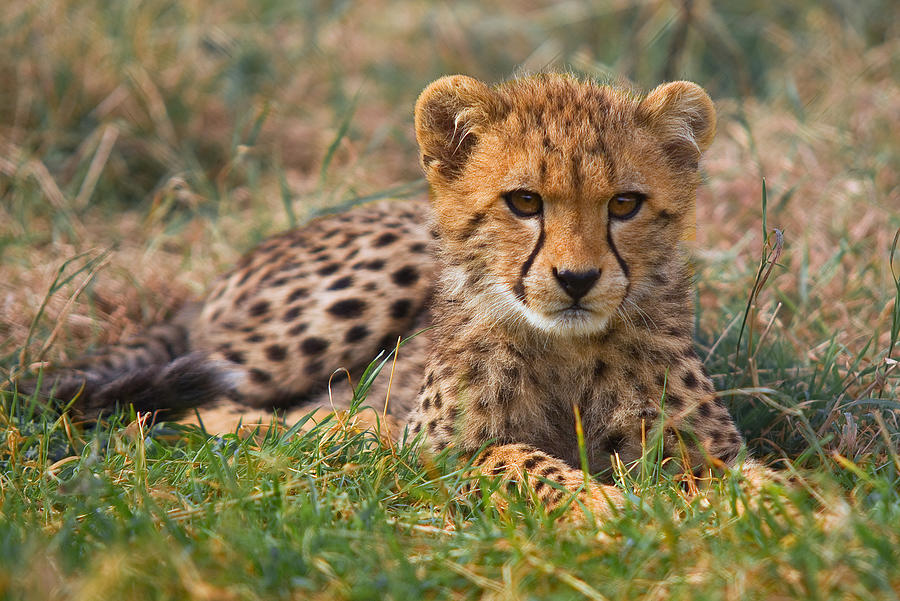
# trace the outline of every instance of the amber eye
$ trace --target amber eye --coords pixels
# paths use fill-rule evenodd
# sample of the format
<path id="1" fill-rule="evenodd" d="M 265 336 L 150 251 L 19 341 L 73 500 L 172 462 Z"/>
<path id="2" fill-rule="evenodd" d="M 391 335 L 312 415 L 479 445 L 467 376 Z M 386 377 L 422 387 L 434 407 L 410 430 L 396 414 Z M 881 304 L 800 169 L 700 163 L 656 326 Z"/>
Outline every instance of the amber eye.
<path id="1" fill-rule="evenodd" d="M 526 190 L 513 190 L 502 195 L 511 211 L 518 217 L 526 218 L 535 216 L 541 213 L 542 209 L 542 199 L 539 193 Z"/>
<path id="2" fill-rule="evenodd" d="M 608 204 L 610 217 L 621 220 L 629 219 L 636 215 L 646 197 L 645 195 L 637 192 L 630 192 L 615 195 L 611 198 Z"/>

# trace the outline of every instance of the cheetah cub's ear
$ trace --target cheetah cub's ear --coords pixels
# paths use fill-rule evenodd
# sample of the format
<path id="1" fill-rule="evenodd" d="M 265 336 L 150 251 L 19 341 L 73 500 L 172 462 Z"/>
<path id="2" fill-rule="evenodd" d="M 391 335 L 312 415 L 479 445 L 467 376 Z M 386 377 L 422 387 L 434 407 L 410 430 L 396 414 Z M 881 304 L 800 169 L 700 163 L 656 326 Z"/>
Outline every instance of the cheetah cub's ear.
<path id="1" fill-rule="evenodd" d="M 456 75 L 441 78 L 429 85 L 418 98 L 415 109 L 415 127 L 417 140 L 420 147 L 422 166 L 430 182 L 435 176 L 451 182 L 460 175 L 481 131 L 503 113 L 503 104 L 498 95 L 485 84 L 471 77 Z"/>
<path id="2" fill-rule="evenodd" d="M 660 85 L 649 94 L 640 104 L 636 113 L 638 123 L 653 132 L 663 145 L 663 149 L 674 166 L 681 169 L 696 170 L 701 153 L 705 151 L 713 141 L 716 127 L 716 117 L 714 105 L 704 89 L 694 83 L 685 81 L 677 81 Z"/>

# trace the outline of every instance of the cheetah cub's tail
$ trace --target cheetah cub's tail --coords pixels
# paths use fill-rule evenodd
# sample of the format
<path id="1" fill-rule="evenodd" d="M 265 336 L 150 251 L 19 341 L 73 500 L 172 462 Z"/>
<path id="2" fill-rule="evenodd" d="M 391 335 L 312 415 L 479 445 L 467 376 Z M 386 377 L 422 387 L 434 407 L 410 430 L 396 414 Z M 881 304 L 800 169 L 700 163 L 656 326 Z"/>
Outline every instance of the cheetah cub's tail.
<path id="1" fill-rule="evenodd" d="M 75 416 L 86 421 L 95 421 L 102 415 L 112 414 L 125 401 L 138 412 L 152 412 L 165 409 L 167 419 L 231 393 L 240 377 L 223 362 L 211 361 L 204 353 L 192 351 L 187 326 L 174 322 L 150 327 L 144 332 L 119 344 L 106 347 L 58 370 L 51 371 L 41 379 L 39 395 L 44 398 L 53 398 L 67 404 L 74 399 L 71 409 Z M 37 378 L 18 382 L 19 394 L 32 395 L 39 385 Z"/>

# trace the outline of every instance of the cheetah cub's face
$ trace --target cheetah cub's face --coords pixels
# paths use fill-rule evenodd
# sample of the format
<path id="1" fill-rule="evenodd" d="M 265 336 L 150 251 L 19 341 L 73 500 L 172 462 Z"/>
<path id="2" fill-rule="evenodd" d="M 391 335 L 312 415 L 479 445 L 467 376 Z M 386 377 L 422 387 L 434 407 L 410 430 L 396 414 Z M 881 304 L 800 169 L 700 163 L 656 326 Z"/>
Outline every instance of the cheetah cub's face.
<path id="1" fill-rule="evenodd" d="M 466 76 L 449 76 L 436 81 L 423 92 L 416 105 L 416 130 L 423 165 L 432 191 L 444 265 L 443 284 L 448 294 L 470 304 L 474 316 L 490 322 L 570 337 L 600 333 L 614 320 L 639 319 L 641 307 L 665 283 L 665 272 L 693 215 L 700 153 L 711 143 L 715 128 L 715 110 L 707 94 L 694 83 L 678 82 L 662 85 L 643 99 L 622 91 L 560 75 L 543 75 L 506 82 L 495 89 Z"/>

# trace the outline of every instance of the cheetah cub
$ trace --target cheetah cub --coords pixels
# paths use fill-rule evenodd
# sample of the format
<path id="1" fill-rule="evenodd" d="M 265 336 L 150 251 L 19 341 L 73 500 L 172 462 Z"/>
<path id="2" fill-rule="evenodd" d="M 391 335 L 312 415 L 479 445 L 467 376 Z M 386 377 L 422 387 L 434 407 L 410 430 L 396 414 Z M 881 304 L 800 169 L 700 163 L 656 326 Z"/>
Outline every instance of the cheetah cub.
<path id="1" fill-rule="evenodd" d="M 626 464 L 638 458 L 665 410 L 664 452 L 677 457 L 686 444 L 690 466 L 733 463 L 742 441 L 727 410 L 717 401 L 711 382 L 693 348 L 690 274 L 679 246 L 693 218 L 700 156 L 715 136 L 715 110 L 707 94 L 694 83 L 676 82 L 660 86 L 644 98 L 563 76 L 539 76 L 507 82 L 494 89 L 466 76 L 438 79 L 422 93 L 416 105 L 415 124 L 438 230 L 438 290 L 431 309 L 433 327 L 424 383 L 409 421 L 412 432 L 424 431 L 427 442 L 437 450 L 451 444 L 470 454 L 490 444 L 475 460 L 483 471 L 519 480 L 527 472 L 536 495 L 551 509 L 569 499 L 562 489 L 578 492 L 578 501 L 595 513 L 604 514 L 623 497 L 615 486 L 584 485 L 575 426 L 579 413 L 591 472 L 608 469 L 614 453 Z"/>
<path id="2" fill-rule="evenodd" d="M 117 403 L 133 403 L 138 410 L 201 408 L 209 416 L 225 407 L 234 418 L 275 407 L 307 411 L 336 367 L 357 370 L 381 349 L 392 349 L 399 335 L 430 327 L 400 351 L 389 408 L 436 452 L 452 445 L 485 473 L 522 481 L 526 474 L 536 496 L 551 510 L 576 498 L 569 510 L 604 515 L 624 499 L 618 488 L 584 480 L 575 420 L 580 417 L 590 472 L 608 470 L 615 455 L 626 465 L 640 457 L 646 441 L 661 435 L 663 450 L 686 469 L 733 464 L 743 442 L 693 349 L 690 273 L 679 245 L 693 219 L 700 157 L 715 135 L 715 108 L 706 93 L 694 83 L 678 82 L 661 85 L 645 97 L 563 75 L 537 75 L 490 86 L 466 76 L 444 77 L 425 88 L 415 107 L 415 130 L 431 192 L 431 203 L 385 203 L 318 220 L 266 242 L 219 282 L 199 308 L 128 343 L 110 350 L 57 380 L 57 396 L 70 398 L 84 386 L 78 407 L 87 418 Z"/>

